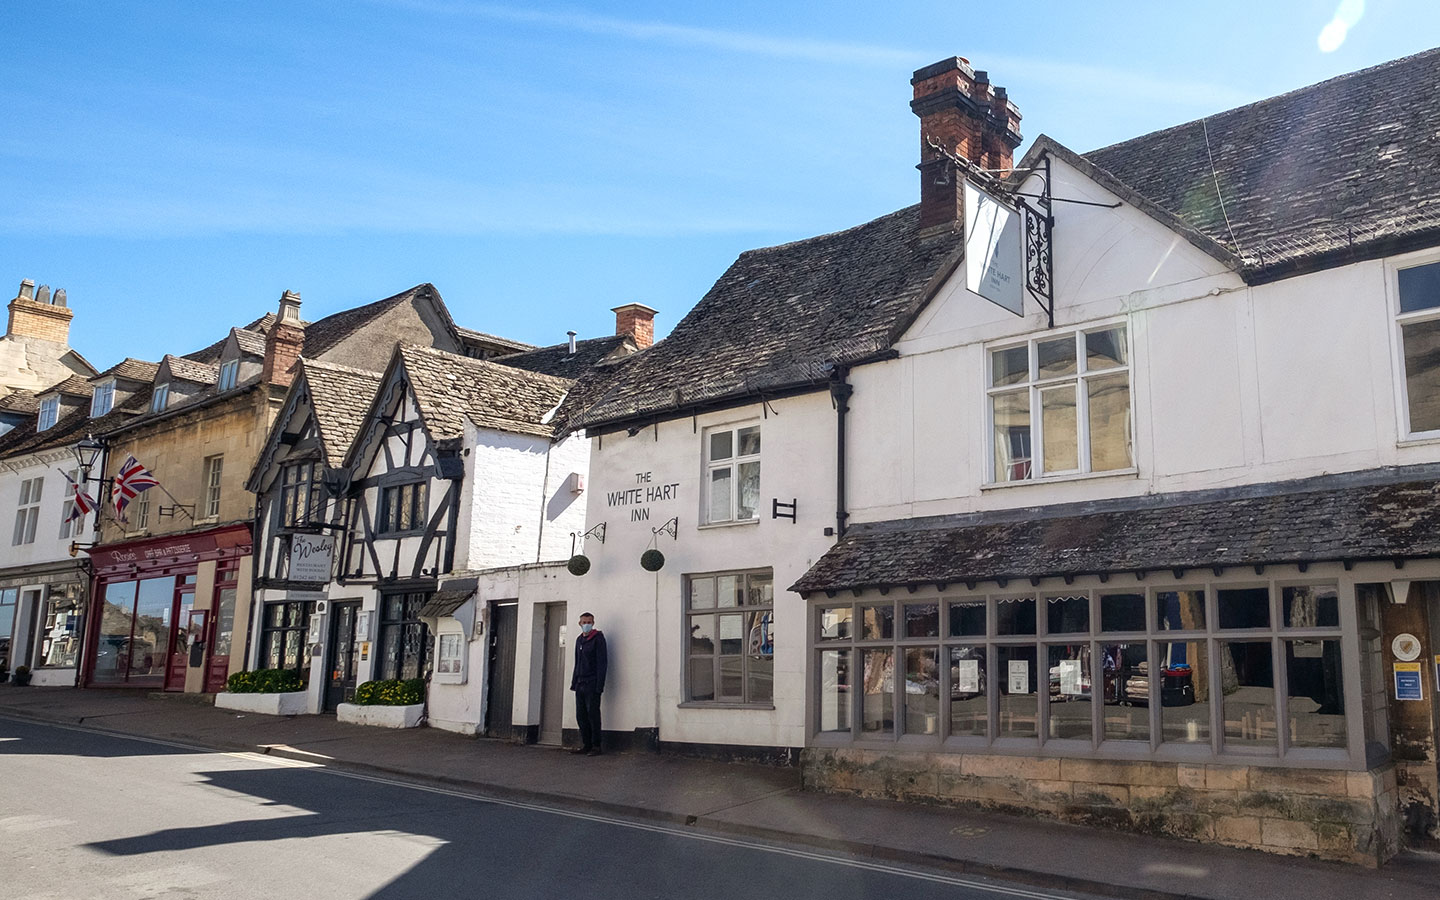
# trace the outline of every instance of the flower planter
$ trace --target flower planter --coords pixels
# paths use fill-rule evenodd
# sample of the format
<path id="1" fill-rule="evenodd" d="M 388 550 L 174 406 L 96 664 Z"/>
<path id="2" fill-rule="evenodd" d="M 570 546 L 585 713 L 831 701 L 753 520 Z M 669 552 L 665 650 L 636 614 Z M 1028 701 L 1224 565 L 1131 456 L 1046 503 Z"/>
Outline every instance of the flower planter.
<path id="1" fill-rule="evenodd" d="M 417 726 L 423 716 L 424 704 L 398 706 L 365 705 L 342 703 L 337 708 L 337 720 L 346 723 L 393 728 L 408 728 Z"/>
<path id="2" fill-rule="evenodd" d="M 240 712 L 279 716 L 288 716 L 308 713 L 307 691 L 303 691 L 273 693 L 237 693 L 223 692 L 215 695 L 215 707 Z"/>

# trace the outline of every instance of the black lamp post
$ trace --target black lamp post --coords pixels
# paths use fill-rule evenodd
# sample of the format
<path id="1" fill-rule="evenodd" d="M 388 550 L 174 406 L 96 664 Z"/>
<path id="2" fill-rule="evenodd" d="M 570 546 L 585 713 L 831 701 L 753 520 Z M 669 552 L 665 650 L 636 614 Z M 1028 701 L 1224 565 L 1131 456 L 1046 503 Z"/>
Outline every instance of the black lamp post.
<path id="1" fill-rule="evenodd" d="M 107 446 L 102 440 L 96 438 L 92 435 L 88 435 L 78 443 L 72 449 L 81 470 L 83 480 L 90 480 L 89 473 Z"/>

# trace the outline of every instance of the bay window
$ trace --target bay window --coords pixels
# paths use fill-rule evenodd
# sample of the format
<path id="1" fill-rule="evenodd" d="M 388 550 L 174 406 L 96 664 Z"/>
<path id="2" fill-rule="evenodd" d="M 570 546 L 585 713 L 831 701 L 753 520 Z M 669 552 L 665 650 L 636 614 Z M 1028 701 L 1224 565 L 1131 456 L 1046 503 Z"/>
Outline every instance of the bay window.
<path id="1" fill-rule="evenodd" d="M 1115 325 L 1036 338 L 1019 345 L 992 349 L 989 353 L 988 391 L 991 444 L 990 483 L 1018 482 L 1053 476 L 1124 470 L 1133 467 L 1129 358 L 1125 325 Z"/>

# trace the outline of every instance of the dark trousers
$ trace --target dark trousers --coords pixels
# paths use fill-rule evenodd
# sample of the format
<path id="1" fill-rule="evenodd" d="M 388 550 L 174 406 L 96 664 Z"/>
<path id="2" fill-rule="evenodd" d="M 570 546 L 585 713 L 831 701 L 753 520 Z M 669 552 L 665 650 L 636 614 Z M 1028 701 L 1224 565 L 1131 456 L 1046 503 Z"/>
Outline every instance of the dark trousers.
<path id="1" fill-rule="evenodd" d="M 576 706 L 576 717 L 581 739 L 582 747 L 588 749 L 601 749 L 601 692 L 577 688 L 575 692 Z"/>

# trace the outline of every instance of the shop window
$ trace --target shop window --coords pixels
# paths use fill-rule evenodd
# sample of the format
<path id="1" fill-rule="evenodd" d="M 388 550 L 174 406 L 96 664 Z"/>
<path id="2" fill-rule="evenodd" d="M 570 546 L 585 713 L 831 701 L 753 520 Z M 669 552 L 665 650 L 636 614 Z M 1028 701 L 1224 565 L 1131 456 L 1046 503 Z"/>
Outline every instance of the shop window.
<path id="1" fill-rule="evenodd" d="M 175 576 L 162 576 L 134 581 L 112 582 L 102 586 L 102 601 L 92 681 L 96 683 L 125 683 L 139 685 L 162 684 L 176 623 Z"/>
<path id="2" fill-rule="evenodd" d="M 685 697 L 687 702 L 768 705 L 773 702 L 774 658 L 774 622 L 773 577 L 769 570 L 689 576 L 686 585 L 686 676 Z M 834 632 L 848 632 L 849 622 L 836 620 L 829 625 Z"/>
<path id="3" fill-rule="evenodd" d="M 982 746 L 998 741 L 1101 751 L 1111 744 L 1126 755 L 1145 750 L 1185 758 L 1329 753 L 1337 762 L 1347 757 L 1354 711 L 1345 704 L 1342 675 L 1346 645 L 1339 592 L 1334 584 L 1269 582 L 1110 590 L 1067 590 L 1064 594 L 1017 593 L 816 603 L 812 619 L 818 719 L 813 728 L 824 742 L 955 741 Z"/>
<path id="4" fill-rule="evenodd" d="M 0 589 L 0 662 L 4 664 L 0 668 L 10 669 L 11 641 L 11 634 L 13 629 L 18 599 L 18 589 L 14 588 Z"/>
<path id="5" fill-rule="evenodd" d="M 1123 470 L 1133 467 L 1129 358 L 1126 329 L 1123 325 L 1034 339 L 1022 345 L 995 349 L 989 352 L 989 409 L 992 458 L 990 477 L 991 483 L 1017 482 L 1052 476 Z"/>
<path id="6" fill-rule="evenodd" d="M 1440 431 L 1440 261 L 1427 264 L 1400 269 L 1397 274 L 1399 313 L 1397 319 L 1403 356 L 1406 434 L 1427 434 Z"/>
<path id="7" fill-rule="evenodd" d="M 429 595 L 423 591 L 382 595 L 380 605 L 381 609 L 378 672 L 377 677 L 382 680 L 423 678 L 429 673 L 431 660 L 431 643 L 428 638 L 427 626 L 419 619 L 419 612 Z"/>
<path id="8" fill-rule="evenodd" d="M 427 482 L 416 482 L 407 484 L 387 486 L 381 489 L 378 529 L 379 534 L 398 534 L 421 530 L 425 522 Z"/>
<path id="9" fill-rule="evenodd" d="M 33 543 L 35 540 L 44 480 L 42 476 L 21 481 L 19 499 L 13 529 L 12 545 L 19 546 Z"/>
<path id="10" fill-rule="evenodd" d="M 756 520 L 758 514 L 760 475 L 761 436 L 759 424 L 733 428 L 710 430 L 705 433 L 705 523 L 713 524 Z"/>
<path id="11" fill-rule="evenodd" d="M 83 589 L 78 583 L 61 586 L 53 586 L 48 589 L 41 621 L 37 667 L 73 667 L 77 664 L 82 632 L 82 610 L 81 597 Z"/>

